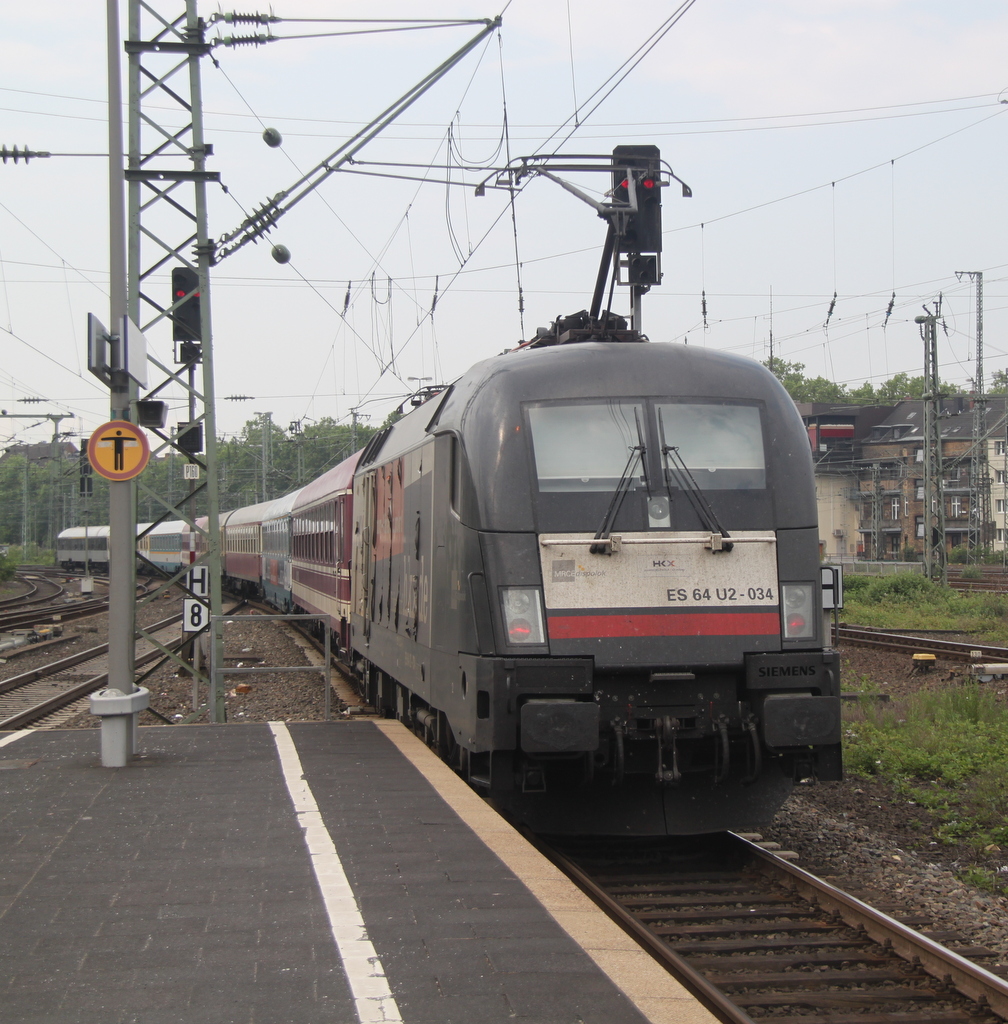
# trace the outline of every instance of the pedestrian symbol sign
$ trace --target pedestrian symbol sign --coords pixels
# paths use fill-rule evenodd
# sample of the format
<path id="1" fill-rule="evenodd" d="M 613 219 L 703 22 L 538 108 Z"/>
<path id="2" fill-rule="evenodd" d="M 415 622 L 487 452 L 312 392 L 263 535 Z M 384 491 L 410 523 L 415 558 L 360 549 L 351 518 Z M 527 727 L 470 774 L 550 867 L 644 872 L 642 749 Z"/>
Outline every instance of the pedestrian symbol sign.
<path id="1" fill-rule="evenodd" d="M 113 420 L 102 425 L 90 437 L 87 450 L 90 464 L 98 474 L 112 481 L 126 481 L 139 475 L 146 466 L 150 456 L 150 449 L 145 433 L 138 427 L 126 420 Z"/>

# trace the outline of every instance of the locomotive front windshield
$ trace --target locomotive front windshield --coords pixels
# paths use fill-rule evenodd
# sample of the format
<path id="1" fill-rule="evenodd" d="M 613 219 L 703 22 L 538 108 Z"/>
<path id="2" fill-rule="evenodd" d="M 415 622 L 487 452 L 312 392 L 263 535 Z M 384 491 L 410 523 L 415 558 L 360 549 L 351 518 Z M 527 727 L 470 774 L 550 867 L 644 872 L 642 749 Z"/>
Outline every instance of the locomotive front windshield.
<path id="1" fill-rule="evenodd" d="M 576 492 L 609 490 L 616 486 L 626 471 L 631 475 L 630 487 L 642 486 L 644 477 L 641 459 L 633 453 L 639 444 L 638 425 L 644 430 L 644 402 L 608 399 L 594 402 L 536 404 L 528 408 L 540 492 Z"/>
<path id="2" fill-rule="evenodd" d="M 755 406 L 691 403 L 656 402 L 656 411 L 665 446 L 675 448 L 694 477 L 698 486 L 704 490 L 764 489 L 766 485 L 766 467 L 759 411 Z"/>
<path id="3" fill-rule="evenodd" d="M 756 403 L 626 397 L 530 402 L 526 409 L 537 488 L 537 521 L 539 530 L 597 530 L 611 504 L 618 529 L 706 529 L 707 525 L 694 509 L 707 502 L 728 529 L 761 529 L 772 521 L 772 497 L 767 485 L 767 466 L 760 404 Z M 699 492 L 706 501 L 694 501 Z"/>

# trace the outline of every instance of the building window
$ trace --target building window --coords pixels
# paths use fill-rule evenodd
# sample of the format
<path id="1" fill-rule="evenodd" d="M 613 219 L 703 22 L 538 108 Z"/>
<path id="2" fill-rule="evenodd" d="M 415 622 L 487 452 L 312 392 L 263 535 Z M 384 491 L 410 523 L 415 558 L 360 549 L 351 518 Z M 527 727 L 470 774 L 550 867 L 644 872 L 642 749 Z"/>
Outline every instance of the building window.
<path id="1" fill-rule="evenodd" d="M 1000 514 L 1004 514 L 1006 510 L 1006 499 L 996 499 L 996 511 Z"/>
<path id="2" fill-rule="evenodd" d="M 998 543 L 1004 543 L 1005 537 L 1005 529 L 998 528 L 996 532 L 996 538 Z"/>
<path id="3" fill-rule="evenodd" d="M 1002 440 L 997 440 L 999 441 L 995 441 L 995 455 L 1004 456 L 1006 453 L 1006 441 Z"/>
<path id="4" fill-rule="evenodd" d="M 899 519 L 900 515 L 900 500 L 898 497 L 892 499 L 891 506 L 891 519 L 895 521 Z"/>
<path id="5" fill-rule="evenodd" d="M 1004 470 L 995 470 L 995 482 L 998 484 L 1004 484 L 1006 479 L 1006 475 Z"/>
<path id="6" fill-rule="evenodd" d="M 960 517 L 962 514 L 962 500 L 960 496 L 953 496 L 950 500 L 950 510 L 952 518 Z"/>
<path id="7" fill-rule="evenodd" d="M 925 528 L 923 516 L 917 516 L 915 518 L 916 538 L 923 539 L 925 534 L 924 532 Z"/>

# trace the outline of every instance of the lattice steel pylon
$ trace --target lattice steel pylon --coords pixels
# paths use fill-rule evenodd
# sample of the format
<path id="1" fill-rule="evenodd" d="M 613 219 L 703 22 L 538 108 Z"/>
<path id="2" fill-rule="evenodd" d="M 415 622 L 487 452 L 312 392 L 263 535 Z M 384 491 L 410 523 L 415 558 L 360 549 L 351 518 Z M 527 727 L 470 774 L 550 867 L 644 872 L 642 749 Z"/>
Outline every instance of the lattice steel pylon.
<path id="1" fill-rule="evenodd" d="M 957 279 L 967 275 L 974 283 L 976 291 L 976 370 L 974 386 L 973 426 L 969 483 L 970 487 L 971 549 L 973 554 L 990 543 L 991 501 L 991 482 L 989 472 L 986 419 L 987 407 L 984 381 L 983 358 L 983 273 L 979 271 L 957 271 Z"/>
<path id="2" fill-rule="evenodd" d="M 881 560 L 883 556 L 882 543 L 883 495 L 881 480 L 881 468 L 880 463 L 874 462 L 871 467 L 872 478 L 871 531 L 871 560 Z"/>
<path id="3" fill-rule="evenodd" d="M 181 387 L 188 400 L 188 419 L 172 428 L 146 427 L 161 443 L 151 440 L 152 456 L 176 450 L 199 475 L 183 500 L 176 502 L 152 489 L 140 476 L 137 489 L 162 509 L 155 523 L 176 519 L 187 522 L 197 540 L 193 564 L 208 567 L 210 615 L 221 615 L 220 534 L 209 271 L 213 246 L 208 231 L 206 186 L 220 177 L 205 167 L 212 148 L 205 144 L 202 114 L 200 60 L 211 49 L 205 40 L 205 25 L 198 16 L 196 0 L 185 0 L 179 14 L 179 0 L 128 0 L 128 34 L 124 47 L 128 57 L 127 236 L 127 313 L 149 338 L 172 324 L 172 314 L 189 296 L 174 297 L 174 302 L 158 300 L 171 296 L 171 269 L 184 266 L 197 273 L 200 305 L 199 338 L 179 345 L 172 368 L 148 353 L 151 388 L 145 399 L 152 400 L 171 387 Z M 223 644 L 220 619 L 209 618 L 214 659 L 222 664 Z M 172 586 L 183 585 L 187 565 L 139 603 L 149 602 Z M 209 694 L 211 721 L 224 721 L 223 692 Z M 136 631 L 178 662 L 181 658 L 140 628 Z M 197 498 L 204 504 L 207 518 L 197 521 Z M 200 675 L 201 683 L 212 686 L 212 678 Z M 171 7 L 170 15 L 157 10 Z"/>
<path id="4" fill-rule="evenodd" d="M 941 301 L 939 297 L 935 312 L 914 318 L 921 328 L 924 345 L 924 508 L 924 524 L 925 532 L 923 549 L 925 574 L 935 582 L 947 583 L 947 563 L 945 541 L 945 523 L 941 429 L 941 395 L 937 356 L 937 322 L 940 315 Z"/>

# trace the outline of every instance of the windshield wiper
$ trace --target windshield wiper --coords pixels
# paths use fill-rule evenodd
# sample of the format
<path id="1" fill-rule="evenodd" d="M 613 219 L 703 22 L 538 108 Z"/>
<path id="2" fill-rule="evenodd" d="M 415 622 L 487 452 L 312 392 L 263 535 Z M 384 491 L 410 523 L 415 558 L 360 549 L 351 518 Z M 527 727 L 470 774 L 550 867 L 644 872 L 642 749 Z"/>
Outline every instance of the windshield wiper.
<path id="1" fill-rule="evenodd" d="M 704 528 L 711 533 L 712 537 L 719 535 L 723 540 L 717 548 L 712 545 L 712 550 L 731 551 L 733 546 L 728 533 L 718 519 L 709 501 L 681 456 L 677 446 L 671 446 L 666 443 L 662 414 L 659 408 L 658 415 L 659 435 L 666 490 L 671 504 L 672 498 L 671 484 L 669 479 L 670 473 L 679 488 L 683 491 Z"/>
<path id="2" fill-rule="evenodd" d="M 633 478 L 636 460 L 640 460 L 646 485 L 650 496 L 650 487 L 646 465 L 646 447 L 644 443 L 639 417 L 636 408 L 634 411 L 638 441 L 638 445 L 631 447 L 629 457 L 619 480 L 615 488 L 606 513 L 589 549 L 592 554 L 612 554 L 612 547 L 611 543 L 598 543 L 608 540 L 614 523 Z"/>

